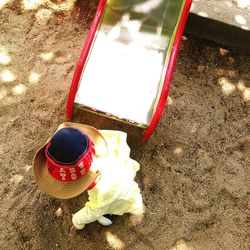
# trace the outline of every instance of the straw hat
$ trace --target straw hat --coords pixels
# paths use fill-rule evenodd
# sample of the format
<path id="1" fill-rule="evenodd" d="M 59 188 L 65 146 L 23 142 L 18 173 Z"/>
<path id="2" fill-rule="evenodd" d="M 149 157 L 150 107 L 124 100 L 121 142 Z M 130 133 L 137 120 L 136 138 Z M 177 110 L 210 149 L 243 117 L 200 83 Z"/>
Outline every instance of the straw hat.
<path id="1" fill-rule="evenodd" d="M 99 131 L 93 127 L 86 125 L 67 122 L 60 125 L 51 139 L 43 146 L 36 153 L 33 160 L 33 173 L 39 187 L 48 194 L 56 198 L 63 199 L 67 199 L 72 198 L 80 194 L 88 188 L 99 175 L 99 173 L 92 171 L 90 167 L 93 161 L 100 157 L 106 157 L 108 154 L 108 149 L 106 141 Z"/>

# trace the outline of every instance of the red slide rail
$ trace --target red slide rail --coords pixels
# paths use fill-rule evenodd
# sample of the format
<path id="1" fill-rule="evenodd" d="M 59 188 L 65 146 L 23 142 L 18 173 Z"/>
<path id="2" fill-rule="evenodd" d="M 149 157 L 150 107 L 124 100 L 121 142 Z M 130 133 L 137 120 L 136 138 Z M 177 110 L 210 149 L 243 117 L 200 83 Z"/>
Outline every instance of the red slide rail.
<path id="1" fill-rule="evenodd" d="M 177 30 L 172 49 L 170 56 L 169 62 L 166 75 L 165 76 L 164 82 L 162 90 L 157 107 L 150 124 L 143 134 L 143 142 L 146 142 L 150 137 L 153 133 L 160 120 L 161 117 L 165 106 L 168 95 L 169 90 L 176 60 L 182 36 L 186 22 L 192 2 L 192 0 L 186 0 L 184 7 Z"/>

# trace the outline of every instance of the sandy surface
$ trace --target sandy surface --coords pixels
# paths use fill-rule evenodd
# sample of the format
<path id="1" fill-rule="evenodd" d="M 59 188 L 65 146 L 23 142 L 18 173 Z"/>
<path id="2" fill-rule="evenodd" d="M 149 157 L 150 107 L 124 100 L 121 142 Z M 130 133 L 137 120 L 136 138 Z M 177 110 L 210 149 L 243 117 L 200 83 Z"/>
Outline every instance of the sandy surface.
<path id="1" fill-rule="evenodd" d="M 71 214 L 80 209 L 86 199 L 85 195 L 69 201 L 60 201 L 49 197 L 37 188 L 31 172 L 32 159 L 35 152 L 64 120 L 67 92 L 73 75 L 75 64 L 79 55 L 96 6 L 86 1 L 78 1 L 74 6 L 60 4 L 71 1 L 35 1 L 38 6 L 24 5 L 19 1 L 1 1 L 0 9 L 0 129 L 1 133 L 0 142 L 0 214 L 1 218 L 0 231 L 0 249 L 117 249 L 121 248 L 130 249 L 249 249 L 249 167 L 250 149 L 249 126 L 249 106 L 250 60 L 244 51 L 230 49 L 224 50 L 218 45 L 191 37 L 183 42 L 175 69 L 170 94 L 169 104 L 155 134 L 147 144 L 143 146 L 139 142 L 140 130 L 80 112 L 74 117 L 74 121 L 85 122 L 101 128 L 118 128 L 128 132 L 132 155 L 142 165 L 137 180 L 141 188 L 146 208 L 142 222 L 138 225 L 129 214 L 116 219 L 111 227 L 105 228 L 94 222 L 76 234 L 69 234 L 67 230 Z M 64 215 L 58 218 L 54 213 L 61 206 Z"/>

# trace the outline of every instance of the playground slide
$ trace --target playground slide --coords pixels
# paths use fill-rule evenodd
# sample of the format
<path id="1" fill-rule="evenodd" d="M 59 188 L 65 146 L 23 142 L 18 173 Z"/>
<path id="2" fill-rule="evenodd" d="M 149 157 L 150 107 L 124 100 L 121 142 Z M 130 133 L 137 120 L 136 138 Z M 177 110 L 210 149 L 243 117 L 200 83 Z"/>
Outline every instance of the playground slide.
<path id="1" fill-rule="evenodd" d="M 122 121 L 128 122 L 141 127 L 148 128 L 151 124 L 156 112 L 159 112 L 159 106 L 164 93 L 164 104 L 165 103 L 170 83 L 170 79 L 166 83 L 167 74 L 170 74 L 170 78 L 172 74 L 174 61 L 191 2 L 183 0 L 111 0 L 109 1 L 100 1 L 97 13 L 77 67 L 73 82 L 75 93 L 74 100 L 75 106 L 100 113 Z M 68 104 L 72 98 L 72 85 L 71 87 Z M 89 42 L 89 48 L 86 46 Z"/>

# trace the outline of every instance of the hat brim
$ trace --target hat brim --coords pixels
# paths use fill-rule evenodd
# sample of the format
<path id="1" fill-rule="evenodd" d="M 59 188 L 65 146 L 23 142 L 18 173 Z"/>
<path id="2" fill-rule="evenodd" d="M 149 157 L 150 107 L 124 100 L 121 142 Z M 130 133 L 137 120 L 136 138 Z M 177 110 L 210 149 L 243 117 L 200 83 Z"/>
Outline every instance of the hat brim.
<path id="1" fill-rule="evenodd" d="M 91 184 L 99 175 L 99 173 L 91 171 L 91 169 L 83 176 L 81 178 L 71 182 L 67 182 L 59 181 L 53 178 L 48 171 L 45 150 L 46 145 L 45 145 L 39 149 L 35 155 L 33 161 L 33 174 L 36 180 L 39 187 L 48 194 L 53 197 L 60 199 L 69 199 L 77 196 L 86 190 Z M 79 129 L 88 135 L 93 142 L 95 146 L 96 155 L 93 159 L 93 161 L 98 157 L 104 157 L 108 155 L 108 149 L 107 144 L 103 136 L 98 130 L 93 127 L 87 125 L 75 123 L 67 122 L 62 124 L 58 127 L 57 131 L 65 127 L 73 127 Z"/>

